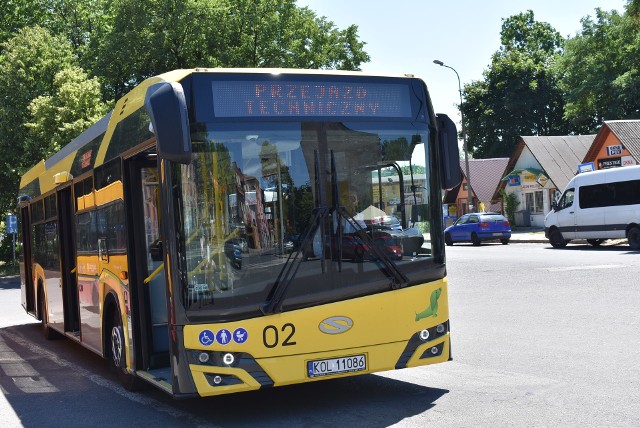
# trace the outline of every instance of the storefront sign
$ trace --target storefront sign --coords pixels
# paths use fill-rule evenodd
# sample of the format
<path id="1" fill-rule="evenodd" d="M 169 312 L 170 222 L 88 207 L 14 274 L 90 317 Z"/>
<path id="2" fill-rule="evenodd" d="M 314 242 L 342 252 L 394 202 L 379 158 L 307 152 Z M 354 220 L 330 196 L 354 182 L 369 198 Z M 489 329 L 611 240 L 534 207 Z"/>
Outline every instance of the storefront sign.
<path id="1" fill-rule="evenodd" d="M 624 156 L 622 157 L 621 158 L 622 166 L 632 166 L 637 164 L 635 160 L 632 156 Z"/>
<path id="2" fill-rule="evenodd" d="M 610 168 L 619 167 L 622 165 L 621 158 L 619 157 L 616 157 L 612 158 L 607 158 L 598 160 L 598 169 L 605 169 Z"/>
<path id="3" fill-rule="evenodd" d="M 538 176 L 537 183 L 542 187 L 543 187 L 547 184 L 548 180 L 548 179 L 545 174 L 541 174 Z"/>
<path id="4" fill-rule="evenodd" d="M 520 176 L 508 176 L 508 180 L 507 182 L 508 186 L 520 186 Z"/>
<path id="5" fill-rule="evenodd" d="M 528 184 L 522 184 L 521 186 L 522 190 L 540 189 L 540 185 L 537 183 L 530 183 Z"/>
<path id="6" fill-rule="evenodd" d="M 621 155 L 623 151 L 623 146 L 621 145 L 613 145 L 611 146 L 606 146 L 607 156 L 614 156 Z"/>

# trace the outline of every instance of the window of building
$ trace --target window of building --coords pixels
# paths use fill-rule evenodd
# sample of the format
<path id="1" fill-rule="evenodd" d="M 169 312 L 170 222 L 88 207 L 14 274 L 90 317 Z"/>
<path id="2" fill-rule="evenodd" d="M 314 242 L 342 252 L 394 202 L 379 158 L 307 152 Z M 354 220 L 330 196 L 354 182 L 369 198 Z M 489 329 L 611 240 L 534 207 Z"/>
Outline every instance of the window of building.
<path id="1" fill-rule="evenodd" d="M 536 191 L 534 192 L 525 193 L 525 200 L 526 208 L 532 213 L 544 213 L 544 191 Z"/>

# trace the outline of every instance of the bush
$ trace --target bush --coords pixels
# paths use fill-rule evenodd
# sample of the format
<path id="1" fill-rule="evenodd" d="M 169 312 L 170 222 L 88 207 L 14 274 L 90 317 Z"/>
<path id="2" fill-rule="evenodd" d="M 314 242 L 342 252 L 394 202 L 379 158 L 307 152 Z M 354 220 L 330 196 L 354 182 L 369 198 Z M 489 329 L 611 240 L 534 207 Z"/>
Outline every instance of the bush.
<path id="1" fill-rule="evenodd" d="M 515 213 L 520 203 L 516 194 L 514 193 L 508 193 L 504 190 L 502 190 L 501 193 L 504 201 L 505 213 L 509 221 L 513 225 L 515 225 Z"/>

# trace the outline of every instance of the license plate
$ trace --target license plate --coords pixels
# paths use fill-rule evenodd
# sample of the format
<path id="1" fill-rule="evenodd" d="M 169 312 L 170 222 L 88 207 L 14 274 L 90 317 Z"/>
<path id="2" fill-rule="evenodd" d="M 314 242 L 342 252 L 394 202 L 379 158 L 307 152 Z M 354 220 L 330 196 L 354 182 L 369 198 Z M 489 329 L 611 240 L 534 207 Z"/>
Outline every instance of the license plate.
<path id="1" fill-rule="evenodd" d="M 332 375 L 343 373 L 362 371 L 366 370 L 366 355 L 364 354 L 328 359 L 309 361 L 307 363 L 307 371 L 309 377 L 314 377 Z"/>
<path id="2" fill-rule="evenodd" d="M 493 236 L 503 236 L 503 233 L 493 233 Z"/>

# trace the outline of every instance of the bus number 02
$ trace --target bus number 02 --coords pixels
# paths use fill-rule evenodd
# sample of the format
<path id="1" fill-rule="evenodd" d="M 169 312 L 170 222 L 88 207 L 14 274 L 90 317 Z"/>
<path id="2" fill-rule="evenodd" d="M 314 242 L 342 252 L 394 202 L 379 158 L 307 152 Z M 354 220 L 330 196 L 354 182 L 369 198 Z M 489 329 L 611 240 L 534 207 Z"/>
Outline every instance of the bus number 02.
<path id="1" fill-rule="evenodd" d="M 279 332 L 276 326 L 272 325 L 267 325 L 263 331 L 263 343 L 265 347 L 270 348 L 274 348 L 278 345 L 280 341 L 280 337 Z M 285 337 L 286 336 L 283 342 L 282 341 L 282 346 L 289 346 L 296 345 L 296 341 L 291 341 L 295 333 L 295 327 L 292 323 L 287 323 L 282 326 L 281 331 Z"/>

